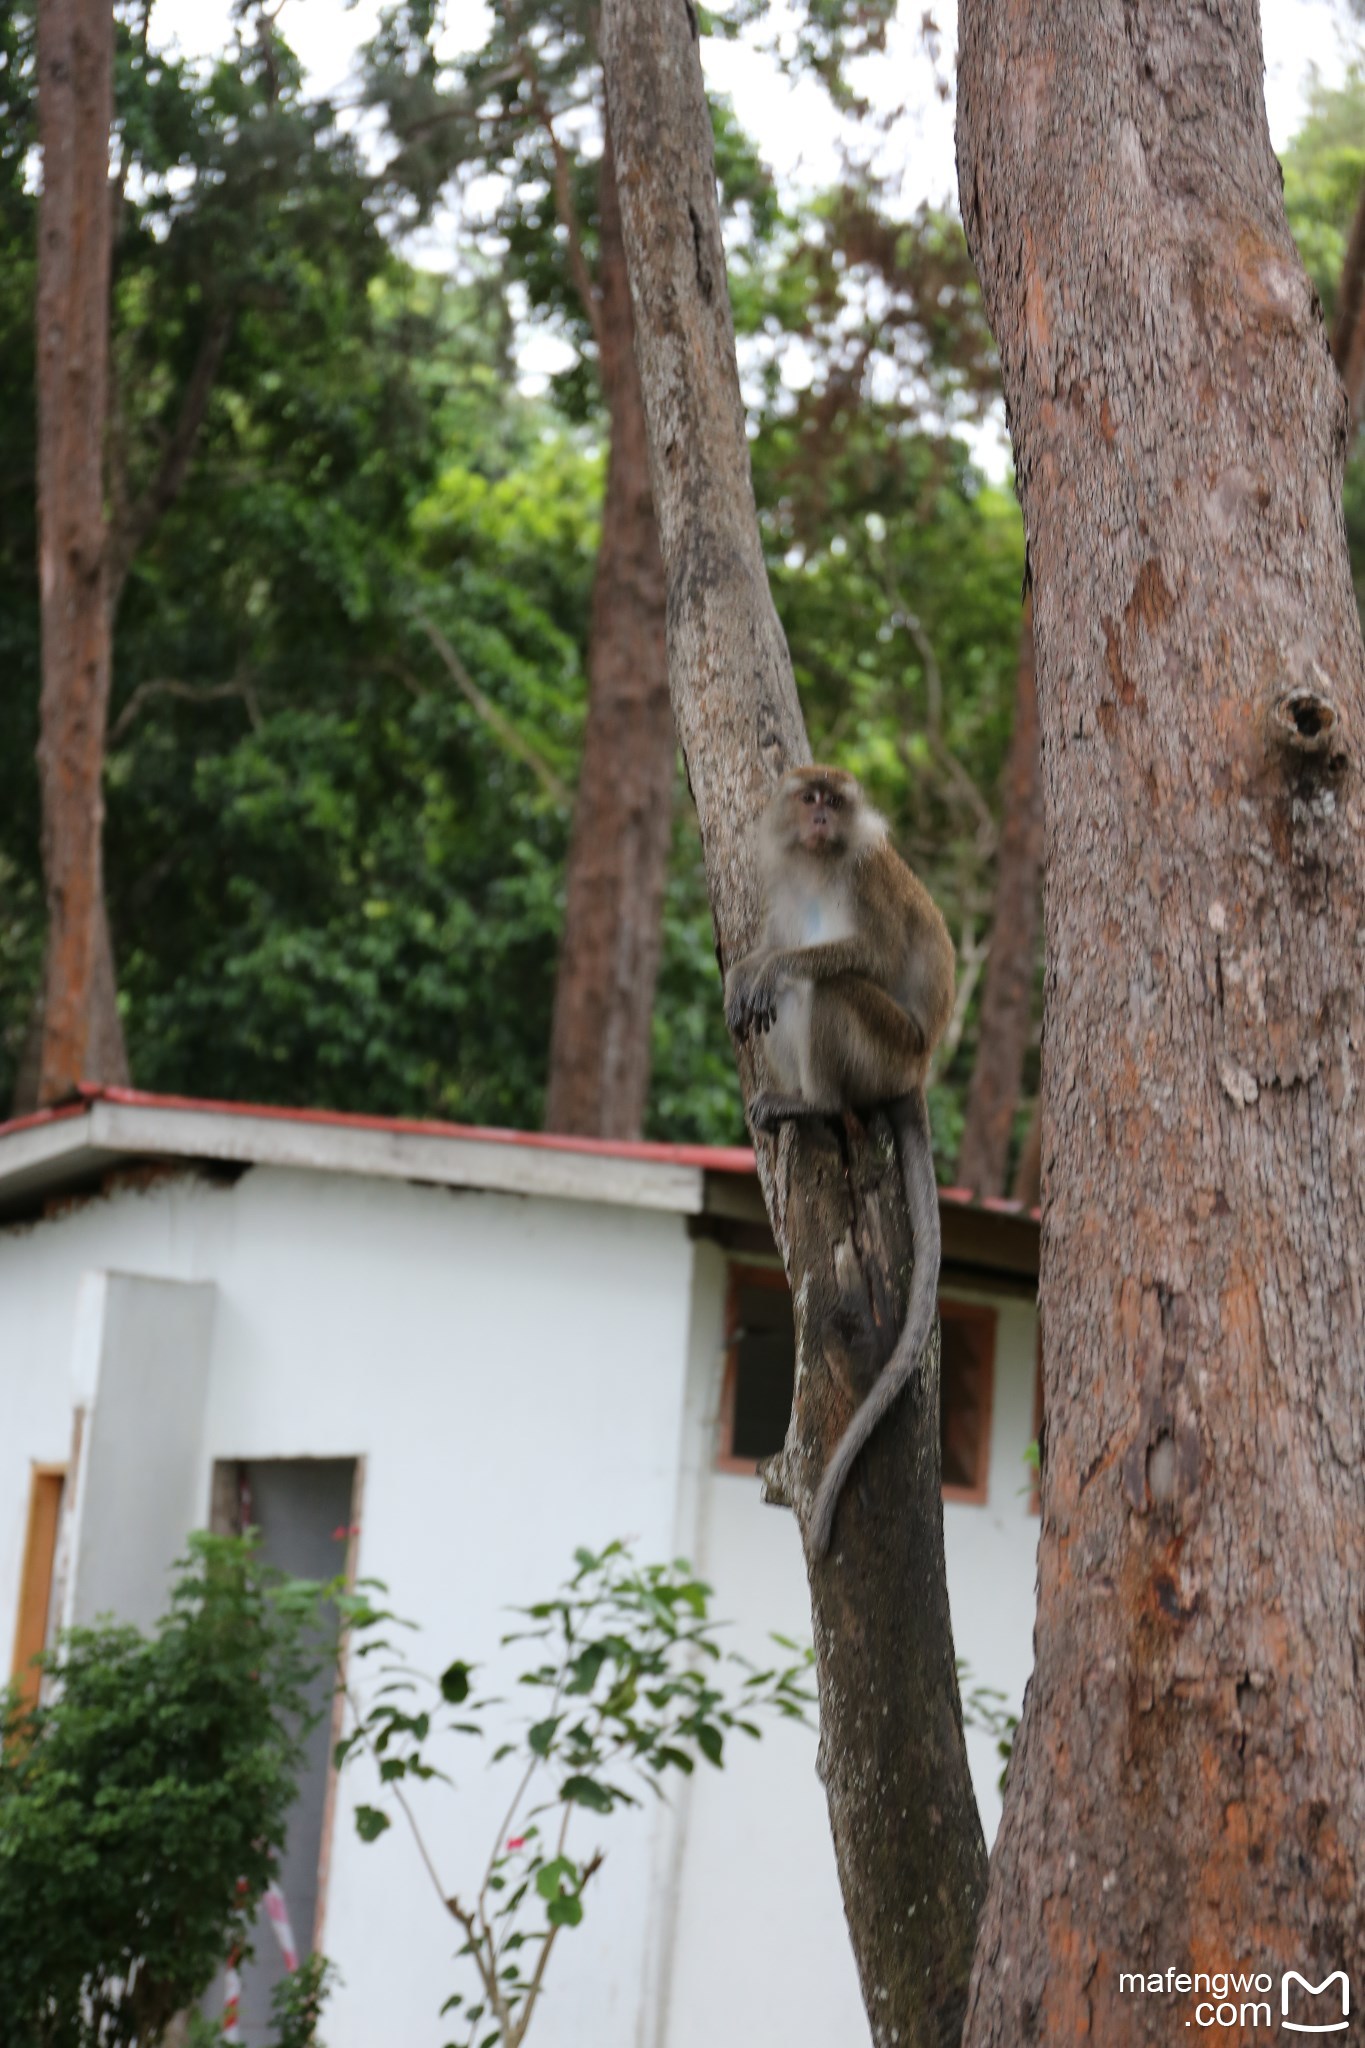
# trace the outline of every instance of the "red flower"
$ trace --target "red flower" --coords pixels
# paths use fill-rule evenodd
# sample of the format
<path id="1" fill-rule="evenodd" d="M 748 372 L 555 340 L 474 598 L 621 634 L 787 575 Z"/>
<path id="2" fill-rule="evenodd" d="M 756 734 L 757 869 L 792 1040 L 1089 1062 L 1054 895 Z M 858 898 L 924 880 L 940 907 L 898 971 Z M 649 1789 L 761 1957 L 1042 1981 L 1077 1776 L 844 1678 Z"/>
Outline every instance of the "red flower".
<path id="1" fill-rule="evenodd" d="M 513 1852 L 519 1850 L 524 1847 L 526 1838 L 523 1836 L 515 1836 L 508 1838 L 506 1846 L 508 1852 Z"/>

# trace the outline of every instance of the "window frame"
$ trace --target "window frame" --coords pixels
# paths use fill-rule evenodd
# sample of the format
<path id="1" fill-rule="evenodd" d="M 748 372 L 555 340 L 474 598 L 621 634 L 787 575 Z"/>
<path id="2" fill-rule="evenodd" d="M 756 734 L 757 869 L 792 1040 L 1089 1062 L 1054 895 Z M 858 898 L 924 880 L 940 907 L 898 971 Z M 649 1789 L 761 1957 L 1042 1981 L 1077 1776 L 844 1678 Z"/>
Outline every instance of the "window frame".
<path id="1" fill-rule="evenodd" d="M 725 1359 L 717 1421 L 717 1433 L 714 1469 L 721 1472 L 751 1476 L 757 1475 L 761 1461 L 757 1458 L 735 1454 L 733 1448 L 739 1355 L 738 1334 L 740 1328 L 739 1305 L 740 1290 L 747 1285 L 791 1294 L 786 1273 L 779 1261 L 770 1265 L 733 1260 L 728 1262 L 725 1321 Z"/>
<path id="2" fill-rule="evenodd" d="M 997 1353 L 998 1311 L 993 1305 L 966 1301 L 948 1294 L 938 1300 L 938 1317 L 941 1325 L 952 1321 L 975 1324 L 986 1332 L 986 1344 L 981 1372 L 984 1383 L 980 1405 L 981 1424 L 976 1477 L 970 1485 L 943 1482 L 940 1487 L 944 1503 L 980 1506 L 988 1505 Z"/>
<path id="3" fill-rule="evenodd" d="M 68 1469 L 65 1464 L 31 1461 L 29 1493 L 10 1672 L 11 1680 L 28 1708 L 38 1705 L 43 1674 L 31 1661 L 48 1647 Z"/>
<path id="4" fill-rule="evenodd" d="M 780 1263 L 763 1264 L 742 1260 L 727 1261 L 724 1351 L 724 1364 L 717 1415 L 713 1469 L 720 1474 L 756 1476 L 762 1459 L 735 1454 L 733 1447 L 739 1361 L 739 1297 L 742 1287 L 755 1286 L 790 1292 L 786 1273 Z M 987 1333 L 982 1367 L 981 1430 L 975 1478 L 971 1485 L 941 1484 L 943 1502 L 984 1507 L 988 1503 L 998 1335 L 998 1308 L 992 1304 L 965 1301 L 949 1294 L 940 1298 L 937 1305 L 940 1322 L 955 1320 L 974 1323 Z"/>

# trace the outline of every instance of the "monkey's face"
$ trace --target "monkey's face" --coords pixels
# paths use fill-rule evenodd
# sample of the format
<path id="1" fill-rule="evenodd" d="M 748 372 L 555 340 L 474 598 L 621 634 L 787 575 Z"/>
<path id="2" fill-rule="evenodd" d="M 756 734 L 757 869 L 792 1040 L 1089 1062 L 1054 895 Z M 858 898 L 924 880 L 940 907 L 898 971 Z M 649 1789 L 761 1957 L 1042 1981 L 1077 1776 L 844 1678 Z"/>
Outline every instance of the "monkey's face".
<path id="1" fill-rule="evenodd" d="M 846 849 L 861 795 L 857 782 L 844 771 L 818 765 L 791 771 L 782 783 L 778 800 L 782 806 L 785 834 L 790 844 L 817 857 L 835 856 Z"/>

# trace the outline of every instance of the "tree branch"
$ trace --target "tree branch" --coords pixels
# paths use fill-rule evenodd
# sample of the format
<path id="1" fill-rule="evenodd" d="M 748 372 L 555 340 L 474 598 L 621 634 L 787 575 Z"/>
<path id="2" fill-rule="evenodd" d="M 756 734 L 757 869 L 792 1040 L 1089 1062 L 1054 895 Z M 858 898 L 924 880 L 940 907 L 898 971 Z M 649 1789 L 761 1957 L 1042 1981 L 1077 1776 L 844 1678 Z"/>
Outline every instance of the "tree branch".
<path id="1" fill-rule="evenodd" d="M 567 154 L 561 142 L 518 16 L 508 0 L 504 9 L 515 40 L 518 63 L 533 110 L 550 143 L 553 165 L 553 189 L 557 217 L 566 231 L 571 277 L 599 352 L 602 345 L 602 321 L 597 291 L 584 253 L 576 209 L 573 202 L 571 174 Z"/>
<path id="2" fill-rule="evenodd" d="M 558 807 L 568 810 L 572 801 L 569 789 L 533 746 L 525 740 L 511 720 L 480 690 L 457 653 L 439 629 L 422 612 L 414 612 L 415 622 L 425 634 L 457 687 L 480 718 L 511 752 L 529 768 Z M 400 665 L 390 662 L 389 666 L 415 694 L 422 694 L 422 686 Z"/>
<path id="3" fill-rule="evenodd" d="M 178 417 L 153 481 L 136 505 L 124 506 L 110 535 L 110 559 L 107 601 L 111 618 L 116 614 L 120 595 L 132 563 L 182 489 L 232 327 L 235 307 L 230 303 L 208 311 L 194 364 L 183 393 Z"/>
<path id="4" fill-rule="evenodd" d="M 133 691 L 109 732 L 108 745 L 112 748 L 129 728 L 144 704 L 158 696 L 167 696 L 194 703 L 206 703 L 235 697 L 242 701 L 252 730 L 261 731 L 264 721 L 253 685 L 244 678 L 198 687 L 171 678 L 158 678 L 141 683 Z"/>
<path id="5" fill-rule="evenodd" d="M 959 952 L 960 969 L 952 1014 L 935 1058 L 935 1069 L 941 1073 L 949 1066 L 960 1044 L 972 998 L 990 952 L 990 943 L 976 939 L 973 919 L 968 918 L 964 923 Z"/>

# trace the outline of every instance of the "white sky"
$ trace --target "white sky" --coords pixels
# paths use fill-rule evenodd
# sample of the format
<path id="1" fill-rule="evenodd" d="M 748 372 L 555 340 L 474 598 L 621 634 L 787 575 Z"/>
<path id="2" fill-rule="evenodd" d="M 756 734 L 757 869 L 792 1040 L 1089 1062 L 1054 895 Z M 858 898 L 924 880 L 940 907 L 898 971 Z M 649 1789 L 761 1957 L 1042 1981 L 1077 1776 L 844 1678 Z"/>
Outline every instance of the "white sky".
<path id="1" fill-rule="evenodd" d="M 706 54 L 708 84 L 731 95 L 779 177 L 812 187 L 830 181 L 837 171 L 839 123 L 818 83 L 790 86 L 754 46 L 711 43 Z M 908 110 L 897 126 L 894 148 L 904 165 L 906 203 L 949 197 L 955 192 L 951 106 L 938 101 L 919 35 L 920 0 L 903 0 L 903 19 L 894 27 L 892 51 L 857 81 L 881 107 L 905 100 Z M 1313 64 L 1329 79 L 1343 70 L 1349 50 L 1360 47 L 1342 0 L 1262 0 L 1267 102 L 1273 141 L 1281 149 L 1300 119 L 1304 84 Z M 373 32 L 383 0 L 287 0 L 280 26 L 308 68 L 311 83 L 320 92 L 343 92 L 351 76 L 354 52 Z M 173 42 L 188 54 L 209 55 L 229 43 L 230 0 L 157 0 L 152 16 L 153 41 L 164 47 Z M 479 44 L 489 15 L 488 0 L 449 0 L 445 43 L 451 52 Z M 951 78 L 956 39 L 957 0 L 936 0 L 931 9 L 942 37 L 941 71 Z M 791 13 L 791 0 L 776 0 L 762 36 L 769 40 Z"/>
<path id="2" fill-rule="evenodd" d="M 709 87 L 730 96 L 782 187 L 814 191 L 837 180 L 841 123 L 817 81 L 789 82 L 754 38 L 746 44 L 708 43 L 703 53 Z M 925 200 L 957 207 L 952 106 L 935 92 L 935 70 L 919 33 L 924 0 L 904 0 L 888 54 L 863 67 L 854 84 L 886 115 L 901 109 L 886 131 L 877 167 L 899 178 L 900 200 L 907 210 Z M 1273 144 L 1282 149 L 1302 119 L 1305 89 L 1315 68 L 1330 83 L 1361 50 L 1360 32 L 1351 24 L 1345 0 L 1262 0 L 1267 105 Z M 345 100 L 353 83 L 354 53 L 374 32 L 384 0 L 286 0 L 280 26 L 303 62 L 314 90 Z M 213 54 L 228 46 L 231 0 L 155 0 L 151 40 L 199 57 Z M 449 54 L 479 45 L 486 33 L 490 0 L 449 0 L 443 50 Z M 528 389 L 543 387 L 547 374 L 564 365 L 570 351 L 552 333 L 528 333 L 520 351 L 521 378 Z M 454 266 L 460 235 L 459 219 L 448 211 L 409 253 L 430 267 Z M 956 45 L 957 0 L 932 0 L 932 14 L 940 32 L 937 75 L 952 80 Z M 983 466 L 998 477 L 1009 464 L 1002 430 L 970 435 Z M 793 0 L 774 0 L 760 41 L 789 34 Z"/>

